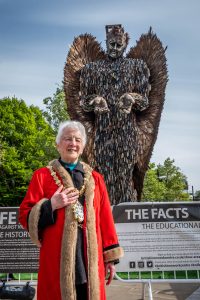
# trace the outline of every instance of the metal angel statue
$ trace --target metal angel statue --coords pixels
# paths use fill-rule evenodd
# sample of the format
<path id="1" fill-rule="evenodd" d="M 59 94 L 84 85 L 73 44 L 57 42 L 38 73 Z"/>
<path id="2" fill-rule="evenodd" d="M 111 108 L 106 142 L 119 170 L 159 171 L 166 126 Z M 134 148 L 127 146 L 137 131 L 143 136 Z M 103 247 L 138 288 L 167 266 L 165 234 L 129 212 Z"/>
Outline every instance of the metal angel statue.
<path id="1" fill-rule="evenodd" d="M 148 33 L 141 36 L 135 47 L 131 48 L 125 58 L 123 55 L 128 45 L 129 37 L 121 25 L 106 25 L 106 39 L 107 53 L 102 49 L 100 45 L 92 35 L 88 34 L 81 35 L 75 38 L 68 54 L 64 72 L 64 86 L 70 118 L 80 120 L 87 128 L 89 139 L 88 147 L 85 152 L 85 158 L 104 175 L 112 205 L 124 202 L 141 200 L 144 177 L 146 172 L 157 136 L 164 99 L 167 80 L 167 72 L 165 50 L 156 35 L 150 29 Z"/>

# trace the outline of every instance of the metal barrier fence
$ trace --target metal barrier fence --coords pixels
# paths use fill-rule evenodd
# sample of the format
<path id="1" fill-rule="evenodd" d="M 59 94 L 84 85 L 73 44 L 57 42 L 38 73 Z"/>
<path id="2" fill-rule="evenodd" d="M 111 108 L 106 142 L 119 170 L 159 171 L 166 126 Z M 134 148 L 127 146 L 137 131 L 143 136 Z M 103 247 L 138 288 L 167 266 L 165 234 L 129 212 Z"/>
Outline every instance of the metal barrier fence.
<path id="1" fill-rule="evenodd" d="M 147 294 L 148 300 L 153 300 L 152 288 L 152 284 L 157 283 L 200 283 L 200 270 L 188 271 L 163 271 L 141 272 L 121 272 L 115 274 L 115 278 L 119 281 L 132 284 L 141 283 L 143 287 L 142 290 L 142 299 L 145 300 L 146 290 Z M 19 274 L 21 273 L 16 274 L 14 279 L 10 278 L 9 272 L 4 278 L 0 278 L 0 288 L 2 285 L 2 281 L 6 282 L 7 286 L 16 286 L 25 285 L 28 281 L 31 286 L 37 286 L 37 280 L 35 277 L 38 275 L 34 273 L 27 273 L 24 280 L 24 274 Z"/>
<path id="2" fill-rule="evenodd" d="M 26 273 L 26 278 L 24 279 L 21 278 L 21 274 L 23 277 L 23 273 L 17 273 L 16 277 L 12 278 L 10 277 L 10 273 L 8 273 L 4 275 L 6 276 L 1 276 L 0 279 L 0 286 L 2 286 L 2 283 L 5 282 L 10 285 L 21 285 L 26 283 L 27 282 L 31 283 L 29 284 L 35 286 L 37 285 L 37 279 L 34 279 L 35 275 L 35 273 Z M 30 278 L 29 276 L 30 274 Z"/>

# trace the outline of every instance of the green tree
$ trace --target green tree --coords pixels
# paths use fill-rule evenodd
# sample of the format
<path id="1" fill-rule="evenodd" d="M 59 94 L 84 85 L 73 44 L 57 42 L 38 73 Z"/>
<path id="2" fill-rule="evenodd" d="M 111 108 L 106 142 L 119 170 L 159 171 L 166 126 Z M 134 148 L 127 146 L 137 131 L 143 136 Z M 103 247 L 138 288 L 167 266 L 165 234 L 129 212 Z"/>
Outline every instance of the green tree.
<path id="1" fill-rule="evenodd" d="M 54 97 L 48 97 L 42 100 L 45 105 L 47 110 L 43 111 L 43 115 L 54 130 L 57 131 L 59 124 L 64 121 L 69 119 L 69 116 L 67 112 L 67 107 L 65 99 L 65 95 L 63 89 L 64 88 L 58 87 L 56 91 L 53 96 Z"/>
<path id="2" fill-rule="evenodd" d="M 195 192 L 194 199 L 196 201 L 200 201 L 200 190 L 198 190 Z"/>
<path id="3" fill-rule="evenodd" d="M 174 160 L 167 158 L 162 166 L 160 163 L 156 167 L 155 164 L 150 164 L 150 167 L 146 174 L 144 184 L 143 197 L 143 201 L 182 201 L 189 200 L 189 194 L 185 191 L 187 188 L 187 180 L 186 176 L 182 173 L 178 167 L 174 165 Z"/>
<path id="4" fill-rule="evenodd" d="M 29 182 L 33 172 L 36 169 L 46 165 L 48 161 L 56 156 L 55 141 L 55 136 L 53 130 L 43 117 L 42 112 L 38 107 L 32 106 L 28 107 L 23 100 L 19 100 L 16 98 L 5 98 L 0 100 L 0 148 L 1 152 L 0 157 L 0 206 L 14 206 L 19 205 L 25 194 Z"/>
<path id="5" fill-rule="evenodd" d="M 150 163 L 149 168 L 149 169 L 146 174 L 144 182 L 143 195 L 143 201 L 153 201 L 157 200 L 163 201 L 166 190 L 165 185 L 164 183 L 158 180 L 157 171 L 156 167 L 154 163 Z"/>

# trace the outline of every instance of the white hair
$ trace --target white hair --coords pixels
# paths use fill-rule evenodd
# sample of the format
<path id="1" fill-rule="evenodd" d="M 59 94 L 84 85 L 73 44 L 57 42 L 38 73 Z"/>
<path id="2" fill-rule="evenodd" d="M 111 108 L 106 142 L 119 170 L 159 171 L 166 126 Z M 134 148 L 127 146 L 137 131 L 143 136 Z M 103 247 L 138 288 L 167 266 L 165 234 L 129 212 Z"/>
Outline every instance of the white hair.
<path id="1" fill-rule="evenodd" d="M 87 139 L 85 127 L 84 128 L 83 124 L 78 121 L 73 121 L 70 120 L 60 123 L 58 131 L 56 138 L 56 143 L 59 144 L 61 139 L 61 137 L 63 133 L 64 129 L 72 129 L 80 132 L 83 141 L 83 145 L 85 148 L 86 141 Z"/>

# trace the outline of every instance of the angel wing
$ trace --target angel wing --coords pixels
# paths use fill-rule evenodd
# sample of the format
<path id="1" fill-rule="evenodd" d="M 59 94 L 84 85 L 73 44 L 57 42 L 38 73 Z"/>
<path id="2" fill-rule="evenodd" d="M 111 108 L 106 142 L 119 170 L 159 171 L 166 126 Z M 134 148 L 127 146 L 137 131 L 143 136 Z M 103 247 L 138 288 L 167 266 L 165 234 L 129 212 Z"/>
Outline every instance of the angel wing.
<path id="1" fill-rule="evenodd" d="M 65 96 L 69 114 L 71 119 L 78 120 L 84 124 L 87 130 L 88 136 L 88 142 L 84 152 L 85 154 L 84 158 L 88 161 L 88 160 L 92 160 L 93 150 L 92 151 L 94 136 L 94 112 L 85 112 L 81 109 L 80 104 L 80 99 L 79 95 L 80 87 L 80 73 L 82 68 L 88 63 L 103 59 L 105 59 L 106 55 L 100 44 L 91 34 L 83 34 L 75 38 L 67 56 L 66 63 L 64 69 L 64 86 Z"/>
<path id="2" fill-rule="evenodd" d="M 138 148 L 135 169 L 134 167 L 133 177 L 134 185 L 138 195 L 138 201 L 141 200 L 144 177 L 147 170 L 148 166 L 152 153 L 155 142 L 157 138 L 158 131 L 161 115 L 163 109 L 165 97 L 165 90 L 168 79 L 167 71 L 166 58 L 165 54 L 166 48 L 164 49 L 161 42 L 156 35 L 153 33 L 151 27 L 148 33 L 141 36 L 135 47 L 133 46 L 127 54 L 127 58 L 131 58 L 135 59 L 139 58 L 145 61 L 150 71 L 150 78 L 151 90 L 149 94 L 149 105 L 148 109 L 138 113 L 136 117 L 137 118 L 138 134 Z"/>

